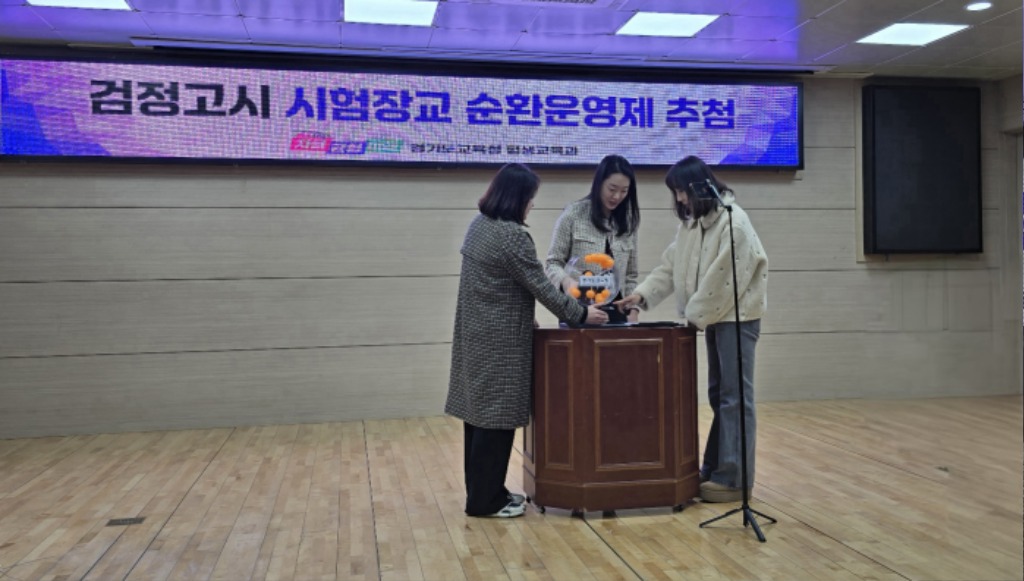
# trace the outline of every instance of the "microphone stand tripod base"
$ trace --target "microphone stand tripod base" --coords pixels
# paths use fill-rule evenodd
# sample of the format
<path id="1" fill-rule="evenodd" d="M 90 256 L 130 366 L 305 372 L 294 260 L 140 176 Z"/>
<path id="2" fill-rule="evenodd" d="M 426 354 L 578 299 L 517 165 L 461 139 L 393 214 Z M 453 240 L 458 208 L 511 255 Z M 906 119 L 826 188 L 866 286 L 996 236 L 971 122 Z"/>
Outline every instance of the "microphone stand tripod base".
<path id="1" fill-rule="evenodd" d="M 777 523 L 777 520 L 771 517 L 750 508 L 745 498 L 742 505 L 738 508 L 731 510 L 722 515 L 700 523 L 699 527 L 703 528 L 710 524 L 728 517 L 739 512 L 743 513 L 743 521 L 744 527 L 749 525 L 754 531 L 757 537 L 760 542 L 766 542 L 766 539 L 753 515 L 759 516 L 767 520 L 772 524 Z"/>

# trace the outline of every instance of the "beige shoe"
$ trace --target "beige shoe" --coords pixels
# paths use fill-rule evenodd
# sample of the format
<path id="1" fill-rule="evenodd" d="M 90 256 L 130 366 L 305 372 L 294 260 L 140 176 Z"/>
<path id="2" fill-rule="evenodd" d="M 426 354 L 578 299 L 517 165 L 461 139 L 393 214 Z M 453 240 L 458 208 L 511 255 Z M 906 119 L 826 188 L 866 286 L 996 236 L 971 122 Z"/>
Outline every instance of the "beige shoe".
<path id="1" fill-rule="evenodd" d="M 737 502 L 742 500 L 743 491 L 739 488 L 733 488 L 711 481 L 707 481 L 700 484 L 700 496 L 704 502 L 713 503 Z M 748 489 L 748 499 L 749 497 L 752 489 Z"/>

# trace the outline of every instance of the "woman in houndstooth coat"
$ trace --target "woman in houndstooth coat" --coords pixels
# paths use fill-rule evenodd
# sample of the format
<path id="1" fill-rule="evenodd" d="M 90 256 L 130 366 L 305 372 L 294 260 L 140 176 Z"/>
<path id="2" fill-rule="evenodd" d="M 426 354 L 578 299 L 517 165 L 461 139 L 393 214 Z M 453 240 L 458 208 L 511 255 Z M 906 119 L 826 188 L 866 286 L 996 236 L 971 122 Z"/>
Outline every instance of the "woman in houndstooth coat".
<path id="1" fill-rule="evenodd" d="M 500 170 L 479 202 L 480 213 L 470 224 L 461 251 L 463 257 L 453 337 L 450 382 L 445 412 L 464 421 L 465 445 L 466 513 L 472 516 L 519 516 L 523 511 L 521 495 L 511 495 L 504 485 L 515 428 L 527 425 L 531 410 L 532 372 L 532 348 L 535 300 L 563 319 L 583 323 L 600 324 L 607 320 L 606 314 L 594 307 L 583 307 L 550 283 L 538 258 L 535 245 L 524 224 L 539 186 L 539 177 L 522 164 L 508 164 Z"/>

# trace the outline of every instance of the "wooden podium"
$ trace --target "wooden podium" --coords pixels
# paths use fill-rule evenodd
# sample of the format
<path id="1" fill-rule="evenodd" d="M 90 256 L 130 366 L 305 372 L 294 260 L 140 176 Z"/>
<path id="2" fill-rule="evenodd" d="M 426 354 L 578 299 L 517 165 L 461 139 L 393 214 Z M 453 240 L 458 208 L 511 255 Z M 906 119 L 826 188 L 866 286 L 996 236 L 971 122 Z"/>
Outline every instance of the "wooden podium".
<path id="1" fill-rule="evenodd" d="M 685 502 L 700 494 L 696 405 L 696 332 L 692 327 L 536 328 L 534 338 L 534 383 L 533 418 L 523 432 L 524 488 L 537 506 L 571 509 L 575 512 L 666 506 L 681 510 Z"/>

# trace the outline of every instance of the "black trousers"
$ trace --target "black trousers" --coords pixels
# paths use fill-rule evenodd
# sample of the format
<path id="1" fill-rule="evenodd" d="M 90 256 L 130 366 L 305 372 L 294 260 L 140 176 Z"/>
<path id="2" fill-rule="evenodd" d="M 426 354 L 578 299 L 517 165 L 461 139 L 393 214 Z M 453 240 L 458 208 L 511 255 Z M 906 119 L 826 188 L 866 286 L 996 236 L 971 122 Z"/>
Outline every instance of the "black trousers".
<path id="1" fill-rule="evenodd" d="M 489 429 L 477 427 L 464 422 L 464 460 L 465 482 L 467 492 L 466 515 L 479 516 L 494 514 L 509 503 L 509 492 L 504 485 L 514 439 L 515 430 Z"/>

